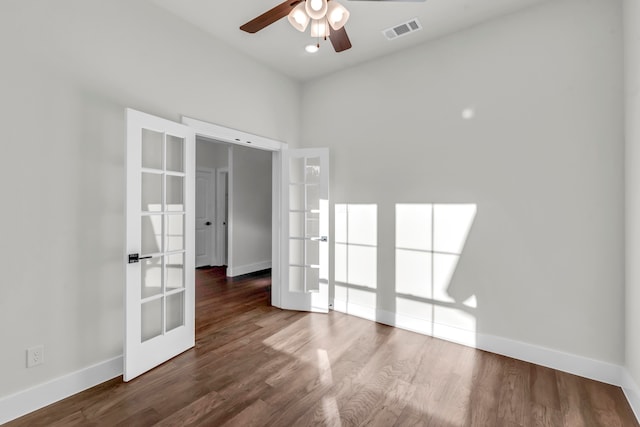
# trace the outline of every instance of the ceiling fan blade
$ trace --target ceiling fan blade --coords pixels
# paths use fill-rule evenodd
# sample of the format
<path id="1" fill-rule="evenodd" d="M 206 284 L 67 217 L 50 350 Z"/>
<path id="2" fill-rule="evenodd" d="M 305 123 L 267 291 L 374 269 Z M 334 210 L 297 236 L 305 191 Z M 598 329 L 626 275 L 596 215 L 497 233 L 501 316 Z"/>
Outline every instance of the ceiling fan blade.
<path id="1" fill-rule="evenodd" d="M 241 26 L 240 29 L 249 33 L 255 33 L 271 24 L 288 15 L 295 6 L 303 0 L 287 0 L 259 16 Z"/>
<path id="2" fill-rule="evenodd" d="M 352 46 L 349 38 L 344 27 L 340 28 L 342 29 L 336 30 L 332 30 L 329 35 L 330 40 L 336 52 L 341 52 L 345 50 L 350 49 Z"/>

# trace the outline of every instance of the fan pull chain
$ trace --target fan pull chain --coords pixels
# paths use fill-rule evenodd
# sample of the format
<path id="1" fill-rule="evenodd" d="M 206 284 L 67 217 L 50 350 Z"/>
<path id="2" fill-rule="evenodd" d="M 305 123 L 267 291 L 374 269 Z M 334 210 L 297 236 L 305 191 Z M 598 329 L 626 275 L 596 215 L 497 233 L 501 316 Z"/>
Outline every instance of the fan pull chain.
<path id="1" fill-rule="evenodd" d="M 325 30 L 324 41 L 326 41 L 330 31 L 330 28 L 328 20 L 325 15 L 324 20 L 325 18 Z"/>

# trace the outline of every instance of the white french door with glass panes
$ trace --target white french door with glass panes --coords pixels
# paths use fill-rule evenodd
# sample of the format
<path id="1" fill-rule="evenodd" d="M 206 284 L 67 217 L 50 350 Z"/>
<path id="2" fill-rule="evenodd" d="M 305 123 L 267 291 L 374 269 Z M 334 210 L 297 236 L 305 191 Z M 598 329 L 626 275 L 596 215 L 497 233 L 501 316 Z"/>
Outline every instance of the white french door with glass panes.
<path id="1" fill-rule="evenodd" d="M 329 307 L 328 252 L 329 156 L 328 148 L 283 150 L 283 205 L 283 213 L 288 216 L 289 228 L 287 242 L 283 242 L 285 250 L 283 274 L 284 278 L 281 293 L 282 308 L 304 311 L 327 312 Z"/>
<path id="2" fill-rule="evenodd" d="M 194 216 L 195 206 L 195 134 L 189 127 L 127 108 L 126 113 L 127 136 L 126 141 L 127 164 L 126 195 L 126 259 L 124 381 L 128 381 L 186 350 L 194 346 L 195 336 L 194 278 L 195 272 Z"/>

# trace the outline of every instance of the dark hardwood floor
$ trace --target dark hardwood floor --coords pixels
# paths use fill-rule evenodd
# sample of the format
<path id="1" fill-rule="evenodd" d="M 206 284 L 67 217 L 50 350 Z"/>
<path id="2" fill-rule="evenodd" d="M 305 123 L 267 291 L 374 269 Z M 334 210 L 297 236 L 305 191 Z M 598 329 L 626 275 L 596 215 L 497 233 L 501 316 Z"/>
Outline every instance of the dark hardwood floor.
<path id="1" fill-rule="evenodd" d="M 333 312 L 327 315 L 284 311 L 269 306 L 270 276 L 268 271 L 228 280 L 220 268 L 197 270 L 196 347 L 129 383 L 114 379 L 14 421 L 7 426 L 183 426 L 187 425 L 226 426 L 293 426 L 316 425 L 345 426 L 585 426 L 639 426 L 619 388 L 535 365 Z"/>

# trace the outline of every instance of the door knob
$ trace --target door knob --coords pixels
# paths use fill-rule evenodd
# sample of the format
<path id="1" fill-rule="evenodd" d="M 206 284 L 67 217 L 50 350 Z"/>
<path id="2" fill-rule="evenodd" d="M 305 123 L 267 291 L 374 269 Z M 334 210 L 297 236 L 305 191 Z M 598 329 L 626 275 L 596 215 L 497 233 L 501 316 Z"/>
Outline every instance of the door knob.
<path id="1" fill-rule="evenodd" d="M 140 259 L 141 260 L 153 258 L 150 256 L 140 257 L 138 253 L 128 254 L 128 263 L 138 263 Z"/>
<path id="2" fill-rule="evenodd" d="M 206 227 L 207 226 L 210 226 L 212 223 L 209 221 L 205 222 Z"/>

